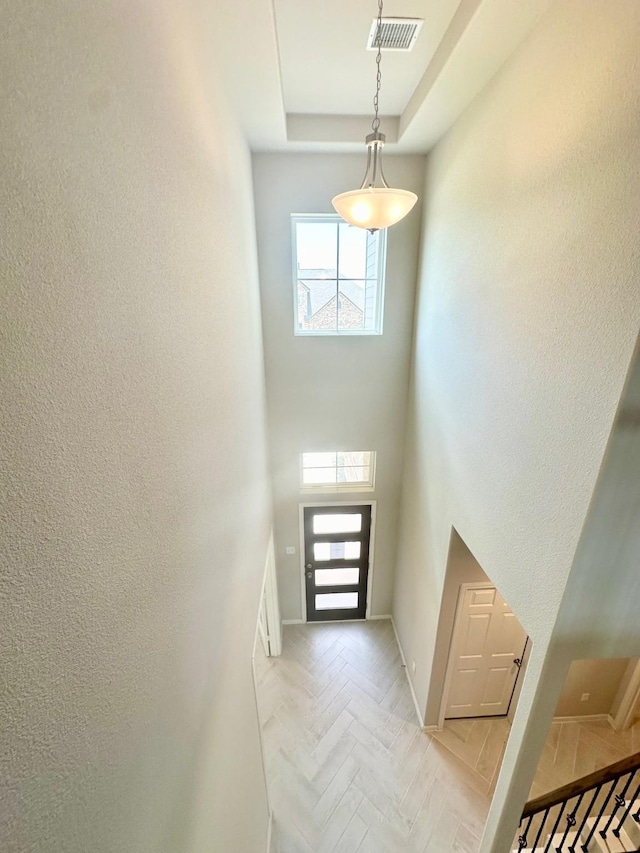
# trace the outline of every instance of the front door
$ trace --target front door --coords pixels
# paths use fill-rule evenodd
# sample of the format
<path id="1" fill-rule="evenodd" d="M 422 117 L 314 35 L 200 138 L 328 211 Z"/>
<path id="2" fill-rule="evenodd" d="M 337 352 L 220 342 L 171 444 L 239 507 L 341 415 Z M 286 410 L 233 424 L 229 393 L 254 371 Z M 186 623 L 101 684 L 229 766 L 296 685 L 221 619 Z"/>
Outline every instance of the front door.
<path id="1" fill-rule="evenodd" d="M 372 506 L 368 505 L 304 507 L 305 574 L 307 613 L 307 621 L 364 619 L 366 614 L 367 583 L 369 562 L 369 550 Z"/>
<path id="2" fill-rule="evenodd" d="M 446 718 L 498 716 L 507 714 L 524 653 L 527 637 L 525 632 L 494 586 L 488 585 L 483 587 L 462 588 L 452 645 L 452 672 L 445 714 Z"/>

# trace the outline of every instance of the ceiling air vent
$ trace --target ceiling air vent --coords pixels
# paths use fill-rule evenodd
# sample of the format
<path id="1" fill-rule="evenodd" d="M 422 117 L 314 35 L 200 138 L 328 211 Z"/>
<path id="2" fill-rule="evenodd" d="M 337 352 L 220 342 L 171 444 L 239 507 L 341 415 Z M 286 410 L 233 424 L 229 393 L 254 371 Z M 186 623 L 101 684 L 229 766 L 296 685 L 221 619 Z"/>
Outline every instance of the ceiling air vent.
<path id="1" fill-rule="evenodd" d="M 393 51 L 410 51 L 414 45 L 423 22 L 420 18 L 399 18 L 381 18 L 381 28 L 380 45 L 382 50 Z M 367 50 L 377 50 L 378 46 L 377 39 L 377 19 L 374 19 L 370 31 L 367 44 Z"/>

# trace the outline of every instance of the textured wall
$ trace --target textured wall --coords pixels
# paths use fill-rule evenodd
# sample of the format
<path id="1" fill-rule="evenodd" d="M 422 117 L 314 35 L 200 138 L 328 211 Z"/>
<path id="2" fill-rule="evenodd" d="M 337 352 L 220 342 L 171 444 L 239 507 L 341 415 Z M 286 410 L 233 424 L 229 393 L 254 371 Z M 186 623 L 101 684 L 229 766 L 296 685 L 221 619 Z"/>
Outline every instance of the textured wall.
<path id="1" fill-rule="evenodd" d="M 390 614 L 397 535 L 397 525 L 410 358 L 411 332 L 420 227 L 420 208 L 388 232 L 384 333 L 380 336 L 295 337 L 293 331 L 293 297 L 290 217 L 292 213 L 332 213 L 331 197 L 359 181 L 364 156 L 254 154 L 254 176 L 269 415 L 269 437 L 273 473 L 276 552 L 283 619 L 296 619 L 301 617 L 299 534 L 299 454 L 305 450 L 377 450 L 376 490 L 360 496 L 363 500 L 378 500 L 371 613 Z M 390 157 L 386 168 L 389 180 L 419 193 L 424 177 L 424 157 Z M 305 495 L 303 501 L 357 500 L 357 496 Z M 296 556 L 284 555 L 287 544 L 296 546 Z"/>
<path id="2" fill-rule="evenodd" d="M 563 689 L 555 711 L 556 716 L 578 716 L 596 714 L 611 714 L 616 697 L 629 663 L 628 658 L 613 658 L 615 659 L 575 660 L 571 663 Z M 589 693 L 589 700 L 582 701 L 581 697 L 585 693 Z"/>
<path id="3" fill-rule="evenodd" d="M 0 86 L 3 100 L 1 135 L 2 289 L 0 295 L 3 401 L 0 418 L 3 483 L 0 630 L 3 687 L 0 696 L 0 848 L 6 853 L 190 853 L 265 849 L 267 817 L 250 660 L 270 523 L 264 427 L 263 374 L 249 155 L 217 90 L 211 66 L 211 24 L 192 3 L 25 2 L 2 5 Z"/>
<path id="4" fill-rule="evenodd" d="M 422 264 L 417 307 L 416 334 L 394 613 L 407 658 L 416 660 L 415 688 L 420 701 L 426 704 L 451 530 L 454 526 L 532 638 L 533 647 L 483 849 L 503 853 L 536 752 L 522 752 L 524 730 L 640 328 L 638 224 L 640 112 L 638 108 L 640 5 L 631 0 L 608 3 L 559 0 L 484 92 L 433 151 L 428 162 Z M 559 657 L 554 688 L 539 699 L 531 725 L 545 729 L 562 686 L 568 662 Z M 634 652 L 578 653 L 572 657 L 627 656 Z M 586 582 L 579 588 L 586 601 L 593 593 Z M 523 785 L 509 785 L 514 770 Z M 496 836 L 498 814 L 505 816 Z"/>

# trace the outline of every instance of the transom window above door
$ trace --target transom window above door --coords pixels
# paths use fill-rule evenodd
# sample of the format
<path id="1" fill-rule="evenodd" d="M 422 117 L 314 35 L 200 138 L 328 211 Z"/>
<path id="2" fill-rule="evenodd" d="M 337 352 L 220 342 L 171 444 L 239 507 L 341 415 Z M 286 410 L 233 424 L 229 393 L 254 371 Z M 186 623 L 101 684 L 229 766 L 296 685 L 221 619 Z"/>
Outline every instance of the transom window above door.
<path id="1" fill-rule="evenodd" d="M 333 215 L 292 215 L 292 224 L 294 303 L 294 331 L 296 335 L 382 335 L 386 239 L 386 229 L 373 233 L 347 224 L 341 217 Z"/>
<path id="2" fill-rule="evenodd" d="M 300 459 L 300 488 L 302 492 L 361 492 L 374 490 L 376 451 L 339 451 L 335 452 L 314 452 L 302 453 Z"/>

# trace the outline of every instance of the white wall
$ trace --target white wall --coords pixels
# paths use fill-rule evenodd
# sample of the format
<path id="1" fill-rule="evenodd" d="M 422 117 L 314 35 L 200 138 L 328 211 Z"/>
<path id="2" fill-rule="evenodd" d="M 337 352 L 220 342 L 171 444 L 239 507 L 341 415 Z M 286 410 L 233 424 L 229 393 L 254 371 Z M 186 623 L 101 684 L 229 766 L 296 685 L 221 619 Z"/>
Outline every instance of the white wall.
<path id="1" fill-rule="evenodd" d="M 640 172 L 637 167 L 640 121 L 638 109 L 640 6 L 632 0 L 601 3 L 559 0 L 495 79 L 434 150 L 428 162 L 422 252 L 394 613 L 406 657 L 416 660 L 415 692 L 424 707 L 429 687 L 450 533 L 455 527 L 532 638 L 533 648 L 483 847 L 503 853 L 526 793 L 530 768 L 521 750 L 529 716 L 543 738 L 564 680 L 569 660 L 547 664 L 549 691 L 533 700 L 640 326 L 639 250 L 638 243 Z M 627 656 L 635 653 L 613 642 L 607 652 L 572 654 L 576 657 Z M 581 586 L 582 600 L 593 600 L 593 589 Z M 512 785 L 514 772 L 523 782 Z"/>
<path id="2" fill-rule="evenodd" d="M 615 701 L 629 664 L 629 658 L 615 658 L 613 659 L 592 659 L 572 661 L 555 712 L 558 717 L 567 717 L 591 715 L 613 715 Z M 587 700 L 582 701 L 582 697 L 585 693 L 590 695 Z"/>
<path id="3" fill-rule="evenodd" d="M 519 714 L 505 756 L 502 773 L 496 791 L 496 799 L 505 798 L 505 807 L 502 814 L 495 808 L 489 819 L 489 833 L 495 827 L 496 845 L 505 845 L 512 835 L 511 814 L 519 811 L 528 791 L 543 744 L 552 707 L 562 700 L 574 659 L 584 655 L 592 657 L 637 656 L 640 652 L 640 630 L 637 617 L 637 606 L 640 599 L 640 578 L 638 574 L 638 558 L 640 546 L 640 361 L 640 351 L 634 358 L 615 424 L 608 445 L 556 621 L 530 714 Z M 515 783 L 508 778 L 513 768 L 519 771 Z"/>
<path id="4" fill-rule="evenodd" d="M 563 600 L 554 636 L 554 646 L 563 654 L 568 654 L 577 648 L 587 651 L 590 656 L 631 656 L 640 653 L 638 613 L 640 598 L 640 573 L 638 569 L 640 550 L 640 350 L 634 361 L 583 534 Z M 640 290 L 640 268 L 635 283 Z"/>
<path id="5" fill-rule="evenodd" d="M 268 818 L 251 671 L 251 652 L 270 526 L 259 305 L 249 154 L 219 93 L 210 60 L 213 33 L 193 3 L 25 2 L 3 5 L 0 83 L 3 99 L 1 189 L 3 281 L 0 297 L 3 399 L 0 433 L 3 497 L 0 615 L 3 685 L 0 695 L 0 846 L 4 853 L 161 853 L 264 850 Z"/>
<path id="6" fill-rule="evenodd" d="M 293 296 L 290 217 L 292 213 L 332 213 L 331 198 L 346 188 L 359 185 L 366 160 L 363 155 L 254 154 L 254 178 L 265 353 L 271 463 L 273 474 L 276 556 L 283 619 L 301 619 L 301 567 L 299 551 L 299 502 L 329 500 L 377 500 L 375 564 L 372 594 L 372 615 L 388 614 L 391 607 L 408 380 L 420 218 L 420 207 L 388 232 L 384 335 L 355 337 L 296 337 L 293 333 Z M 377 450 L 376 492 L 357 495 L 299 495 L 299 453 L 324 450 Z M 424 157 L 390 157 L 386 162 L 387 179 L 405 188 L 421 192 L 424 172 Z M 285 556 L 285 546 L 296 546 L 296 556 Z"/>

